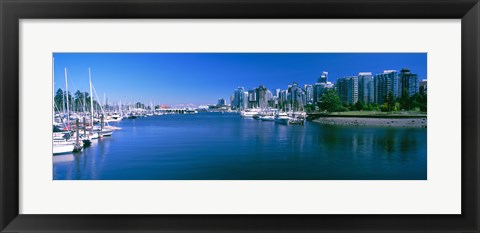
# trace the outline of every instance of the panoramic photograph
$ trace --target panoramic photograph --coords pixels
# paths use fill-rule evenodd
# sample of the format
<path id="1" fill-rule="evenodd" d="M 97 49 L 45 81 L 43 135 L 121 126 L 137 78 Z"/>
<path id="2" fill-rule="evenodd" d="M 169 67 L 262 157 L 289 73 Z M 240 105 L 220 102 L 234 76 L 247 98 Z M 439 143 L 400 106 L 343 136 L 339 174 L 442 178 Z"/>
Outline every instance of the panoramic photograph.
<path id="1" fill-rule="evenodd" d="M 53 130 L 52 145 L 53 179 L 58 180 L 427 180 L 427 53 L 52 53 L 52 126 Z"/>

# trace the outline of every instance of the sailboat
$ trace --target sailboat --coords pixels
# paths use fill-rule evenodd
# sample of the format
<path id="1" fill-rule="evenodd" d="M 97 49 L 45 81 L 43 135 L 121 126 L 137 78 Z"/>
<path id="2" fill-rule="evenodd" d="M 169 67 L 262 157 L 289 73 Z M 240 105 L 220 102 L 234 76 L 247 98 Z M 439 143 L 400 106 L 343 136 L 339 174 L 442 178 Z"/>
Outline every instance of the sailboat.
<path id="1" fill-rule="evenodd" d="M 109 126 L 107 122 L 100 122 L 100 126 L 96 125 L 95 127 L 93 124 L 93 90 L 93 86 L 91 78 L 91 71 L 89 67 L 89 75 L 90 93 L 91 99 L 90 103 L 91 107 L 90 106 L 91 111 L 90 113 L 92 125 L 91 128 L 91 133 L 97 133 L 99 138 L 103 137 L 104 136 L 111 136 L 113 133 L 113 129 L 119 129 L 121 128 L 115 127 L 113 127 L 109 129 L 105 127 Z M 98 100 L 98 95 L 97 98 Z M 102 111 L 103 113 L 103 108 Z M 103 125 L 106 124 L 108 125 Z"/>
<path id="2" fill-rule="evenodd" d="M 53 143 L 52 141 L 53 149 L 53 155 L 58 155 L 62 154 L 71 153 L 75 150 L 75 143 L 76 142 L 71 139 L 69 131 L 64 131 L 55 126 L 53 126 Z"/>

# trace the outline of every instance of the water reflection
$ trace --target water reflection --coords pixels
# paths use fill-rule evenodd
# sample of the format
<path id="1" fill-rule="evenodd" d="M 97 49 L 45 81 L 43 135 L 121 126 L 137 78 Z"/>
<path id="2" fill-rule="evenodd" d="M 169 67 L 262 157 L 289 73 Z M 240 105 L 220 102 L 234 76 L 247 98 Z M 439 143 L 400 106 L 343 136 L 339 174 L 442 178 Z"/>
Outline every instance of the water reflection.
<path id="1" fill-rule="evenodd" d="M 174 179 L 298 179 L 426 179 L 427 129 L 403 128 L 377 128 L 318 125 L 308 121 L 305 126 L 291 125 L 283 125 L 250 119 L 243 119 L 235 114 L 197 114 L 195 115 L 168 115 L 122 121 L 119 126 L 123 129 L 114 133 L 113 137 L 102 139 L 80 153 L 71 156 L 72 159 L 62 162 L 54 162 L 54 179 L 61 179 Z"/>

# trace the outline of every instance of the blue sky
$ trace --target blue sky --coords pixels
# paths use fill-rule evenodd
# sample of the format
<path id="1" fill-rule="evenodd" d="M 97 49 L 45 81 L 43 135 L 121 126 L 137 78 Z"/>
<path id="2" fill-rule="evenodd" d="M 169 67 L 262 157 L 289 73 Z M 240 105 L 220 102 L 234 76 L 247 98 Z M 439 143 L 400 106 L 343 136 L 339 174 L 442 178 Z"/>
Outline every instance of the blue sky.
<path id="1" fill-rule="evenodd" d="M 305 84 L 314 84 L 323 71 L 329 72 L 329 81 L 334 82 L 340 77 L 356 75 L 360 72 L 380 73 L 384 70 L 408 68 L 422 79 L 427 79 L 427 53 L 421 53 L 54 53 L 55 62 L 54 75 L 55 92 L 58 88 L 65 89 L 64 68 L 67 68 L 69 89 L 72 93 L 77 90 L 84 91 L 89 91 L 88 68 L 91 67 L 92 81 L 99 98 L 103 101 L 104 93 L 108 98 L 110 103 L 126 99 L 129 102 L 138 101 L 148 103 L 154 100 L 156 104 L 167 104 L 173 106 L 183 104 L 215 104 L 219 98 L 224 98 L 228 101 L 235 88 L 242 86 L 248 90 L 263 85 L 272 90 L 279 88 L 285 90 L 290 83 L 296 82 L 303 86 Z"/>

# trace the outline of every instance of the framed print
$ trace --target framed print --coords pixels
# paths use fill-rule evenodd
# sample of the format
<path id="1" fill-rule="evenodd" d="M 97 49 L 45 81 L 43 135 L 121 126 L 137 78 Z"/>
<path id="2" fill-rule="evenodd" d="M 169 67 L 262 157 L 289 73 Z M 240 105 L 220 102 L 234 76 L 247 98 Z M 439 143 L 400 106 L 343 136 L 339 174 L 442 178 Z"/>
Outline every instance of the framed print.
<path id="1" fill-rule="evenodd" d="M 1 2 L 1 68 L 1 210 L 0 226 L 2 232 L 49 231 L 116 232 L 218 231 L 359 232 L 382 231 L 417 232 L 478 232 L 478 124 L 479 4 L 477 0 L 457 1 L 321 1 L 174 1 L 5 1 Z"/>

